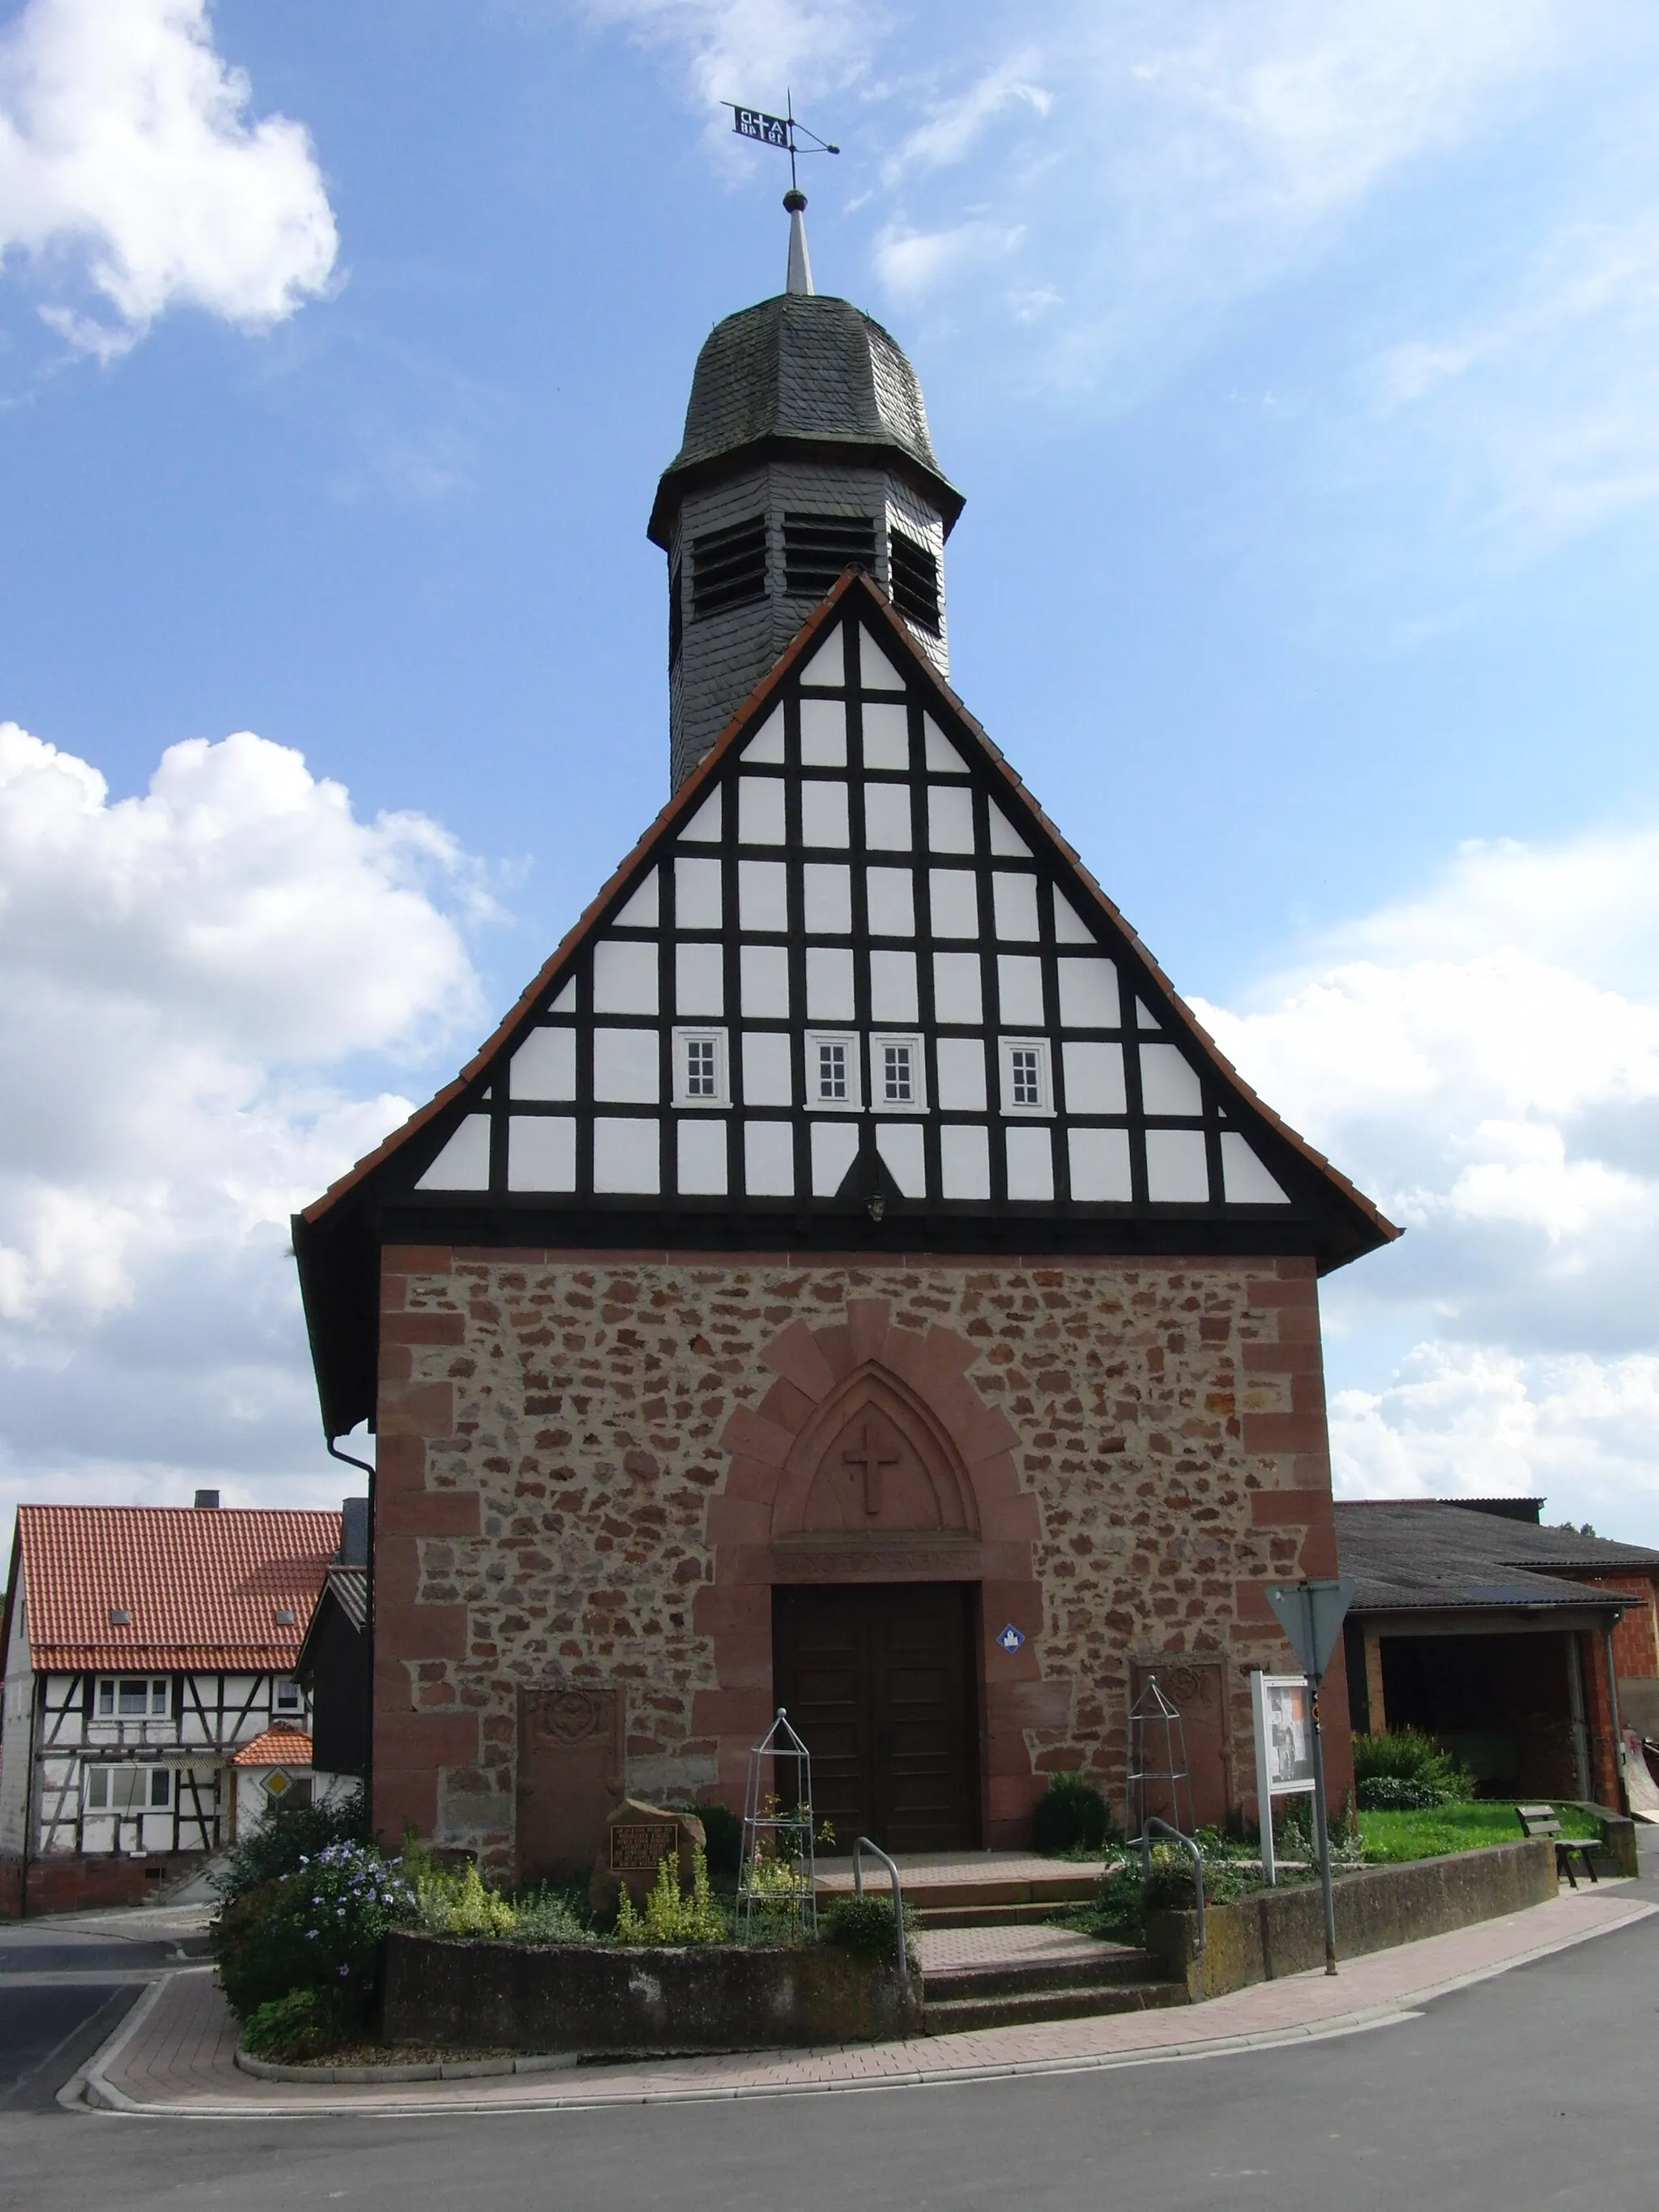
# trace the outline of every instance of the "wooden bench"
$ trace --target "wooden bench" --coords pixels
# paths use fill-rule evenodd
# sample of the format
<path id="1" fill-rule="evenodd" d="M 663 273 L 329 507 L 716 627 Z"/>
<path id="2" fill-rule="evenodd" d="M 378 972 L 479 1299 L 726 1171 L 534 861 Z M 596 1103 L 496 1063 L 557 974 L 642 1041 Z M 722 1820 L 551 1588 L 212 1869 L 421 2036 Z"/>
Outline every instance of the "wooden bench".
<path id="1" fill-rule="evenodd" d="M 1554 1843 L 1558 1877 L 1564 1874 L 1573 1889 L 1578 1887 L 1572 1866 L 1572 1859 L 1578 1856 L 1593 1885 L 1598 1882 L 1593 1856 L 1601 1846 L 1595 1840 L 1565 1838 L 1556 1809 L 1550 1804 L 1516 1805 L 1517 1817 L 1524 1837 L 1548 1839 Z"/>

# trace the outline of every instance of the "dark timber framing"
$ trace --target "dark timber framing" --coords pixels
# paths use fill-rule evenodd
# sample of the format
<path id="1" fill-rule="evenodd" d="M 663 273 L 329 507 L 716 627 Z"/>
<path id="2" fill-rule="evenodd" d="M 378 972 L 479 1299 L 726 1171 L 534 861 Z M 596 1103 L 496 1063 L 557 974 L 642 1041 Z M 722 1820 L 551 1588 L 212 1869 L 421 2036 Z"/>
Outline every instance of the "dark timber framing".
<path id="1" fill-rule="evenodd" d="M 1201 1030 L 1127 924 L 920 651 L 869 578 L 850 571 L 838 583 L 467 1069 L 293 1224 L 325 1428 L 337 1435 L 374 1416 L 380 1249 L 387 1244 L 966 1254 L 1310 1255 L 1328 1271 L 1398 1234 L 1370 1202 L 1257 1099 Z M 836 1194 L 812 1197 L 804 1030 L 818 1028 L 913 1033 L 925 1047 L 927 1189 L 940 1191 L 939 1132 L 955 1121 L 988 1127 L 991 1188 L 985 1200 L 904 1198 L 876 1153 L 877 1116 L 865 1098 L 854 1165 Z M 1083 1202 L 1070 1190 L 1067 1142 L 1053 1142 L 1053 1200 L 1011 1198 L 1002 1165 L 1001 1045 L 1024 1026 L 1048 1042 L 1052 1131 L 1095 1127 L 1127 1132 L 1132 1181 L 1127 1199 Z M 1195 1111 L 1146 1114 L 1136 1049 L 1124 1049 L 1125 1111 L 1083 1113 L 1068 1105 L 1060 1036 L 1059 962 L 1095 953 L 1116 963 L 1120 1021 L 1091 1030 L 1065 1024 L 1066 1043 L 1174 1044 L 1198 1081 Z M 662 1188 L 650 1196 L 595 1193 L 592 1178 L 594 1027 L 661 1032 L 660 1101 L 609 1109 L 658 1126 Z M 725 1031 L 727 1042 L 727 1196 L 678 1193 L 671 1041 L 675 1025 Z M 793 1125 L 796 1194 L 786 1198 L 745 1195 L 741 1157 L 745 1107 L 741 1033 L 770 1029 L 793 1036 L 793 1106 L 750 1110 Z M 848 1021 L 806 1019 L 804 869 L 822 861 L 849 867 L 853 927 L 839 935 L 814 927 L 813 943 L 851 951 L 857 996 Z M 779 947 L 791 973 L 790 1018 L 739 1015 L 739 868 L 759 859 L 787 869 L 787 927 L 769 933 L 744 928 L 744 944 Z M 939 944 L 979 962 L 982 1020 L 955 1025 L 935 1019 L 929 869 L 973 870 L 980 935 Z M 507 1188 L 508 1109 L 574 1117 L 576 1187 L 568 1195 Z M 864 706 L 858 657 L 866 628 L 901 678 L 909 732 L 908 768 L 864 766 Z M 532 1029 L 563 1026 L 574 1032 L 575 1100 L 537 1107 L 508 1101 L 507 1061 Z M 658 946 L 658 1012 L 593 1014 L 593 946 L 599 938 Z M 1184 1203 L 1149 1198 L 1145 1136 L 1164 1128 L 1201 1133 L 1209 1194 Z M 722 946 L 725 1012 L 703 1022 L 672 1012 L 676 938 Z M 416 1186 L 466 1116 L 489 1116 L 489 1188 L 421 1191 Z M 720 862 L 721 928 L 676 933 L 673 858 L 689 848 Z M 975 1111 L 939 1110 L 937 1042 L 951 1035 L 982 1038 L 988 1103 Z M 912 870 L 916 934 L 885 939 L 870 931 L 862 863 Z M 845 697 L 849 706 L 847 767 L 818 769 L 801 760 L 802 696 Z M 869 1002 L 870 952 L 915 952 L 917 1020 L 876 1021 Z M 742 842 L 735 785 L 742 774 L 779 778 L 787 810 L 784 846 Z M 845 781 L 853 813 L 847 847 L 802 844 L 802 795 L 817 781 Z M 1221 1138 L 1241 1134 L 1285 1194 L 1284 1204 L 1224 1201 Z M 867 851 L 862 810 L 865 783 L 908 791 L 911 850 Z M 928 793 L 945 780 L 972 793 L 973 854 L 929 851 Z M 1036 878 L 1038 936 L 998 942 L 994 878 L 1004 867 Z M 1000 1020 L 999 960 L 1036 960 L 1044 1014 L 1027 1025 Z M 745 744 L 782 704 L 782 763 L 740 761 Z M 630 929 L 617 917 L 655 870 L 659 890 L 656 925 Z M 931 716 L 962 761 L 955 775 L 927 763 L 924 717 Z M 688 824 L 719 791 L 720 842 L 684 847 Z M 847 661 L 842 683 L 825 687 L 814 659 L 839 626 Z M 988 825 L 994 807 L 1028 853 L 993 852 Z M 1093 946 L 1060 939 L 1057 899 L 1083 920 Z"/>

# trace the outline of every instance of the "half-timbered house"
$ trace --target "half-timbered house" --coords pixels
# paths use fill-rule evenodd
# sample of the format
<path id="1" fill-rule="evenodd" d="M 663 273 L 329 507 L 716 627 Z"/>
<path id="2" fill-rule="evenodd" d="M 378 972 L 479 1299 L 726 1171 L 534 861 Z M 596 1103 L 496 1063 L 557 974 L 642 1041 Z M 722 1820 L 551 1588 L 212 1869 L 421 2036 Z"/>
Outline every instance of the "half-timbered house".
<path id="1" fill-rule="evenodd" d="M 309 1703 L 295 1671 L 301 1640 L 341 1538 L 341 1515 L 327 1511 L 220 1510 L 216 1492 L 203 1492 L 194 1509 L 24 1505 L 19 1510 L 0 1650 L 4 1666 L 3 1736 L 0 1736 L 0 1910 L 15 1913 L 129 1900 L 156 1893 L 233 1838 L 237 1811 L 234 1754 L 274 1729 L 309 1735 Z M 264 1769 L 283 1790 L 312 1791 L 319 1778 L 292 1759 Z M 243 1817 L 258 1802 L 243 1790 Z"/>
<path id="2" fill-rule="evenodd" d="M 781 1702 L 812 1751 L 817 1800 L 841 1832 L 918 1850 L 1021 1842 L 1048 1771 L 1077 1765 L 1120 1791 L 1129 1704 L 1152 1668 L 1182 1705 L 1200 1820 L 1249 1800 L 1248 1669 L 1287 1662 L 1265 1586 L 1335 1566 L 1316 1280 L 1395 1234 L 1371 1205 L 1245 1085 L 949 683 L 943 552 L 963 501 L 939 469 L 915 372 L 891 337 L 848 302 L 794 289 L 720 324 L 698 361 L 682 450 L 660 482 L 649 526 L 669 573 L 671 800 L 461 1076 L 295 1222 L 295 1237 L 327 1431 L 374 1427 L 373 1790 L 375 1820 L 524 1875 L 582 1867 L 619 1792 L 738 1800 L 748 1748 Z M 1339 1694 L 1331 1754 L 1340 1792 L 1346 1747 Z"/>

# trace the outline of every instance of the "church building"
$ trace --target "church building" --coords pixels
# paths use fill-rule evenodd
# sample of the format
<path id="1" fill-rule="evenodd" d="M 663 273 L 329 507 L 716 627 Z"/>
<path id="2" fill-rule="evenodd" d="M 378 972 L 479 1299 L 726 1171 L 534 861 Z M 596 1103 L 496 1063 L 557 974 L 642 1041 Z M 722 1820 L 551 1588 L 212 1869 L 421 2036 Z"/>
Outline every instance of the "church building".
<path id="1" fill-rule="evenodd" d="M 848 301 L 813 293 L 795 194 L 788 289 L 719 324 L 696 362 L 682 447 L 658 484 L 648 532 L 667 557 L 671 798 L 471 1063 L 294 1224 L 326 1433 L 374 1428 L 371 1790 L 377 1830 L 472 1853 L 506 1880 L 586 1872 L 617 1796 L 741 1804 L 748 1752 L 781 1704 L 811 1751 L 817 1812 L 897 1851 L 1023 1844 L 1048 1775 L 1080 1767 L 1121 1811 L 1128 1709 L 1151 1673 L 1182 1711 L 1198 1822 L 1254 1813 L 1249 1673 L 1291 1666 L 1264 1589 L 1337 1569 L 1316 1283 L 1398 1232 L 1234 1072 L 950 683 L 945 546 L 964 504 L 934 456 L 917 375 L 890 335 Z M 1347 1786 L 1346 1698 L 1340 1671 L 1327 1702 L 1333 1796 Z"/>

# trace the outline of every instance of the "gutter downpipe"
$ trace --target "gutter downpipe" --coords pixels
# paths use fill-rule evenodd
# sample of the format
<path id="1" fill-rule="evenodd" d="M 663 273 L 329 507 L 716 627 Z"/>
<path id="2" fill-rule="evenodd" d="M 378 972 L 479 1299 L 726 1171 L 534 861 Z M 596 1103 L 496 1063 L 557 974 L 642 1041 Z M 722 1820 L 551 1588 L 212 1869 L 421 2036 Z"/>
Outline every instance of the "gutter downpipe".
<path id="1" fill-rule="evenodd" d="M 1581 1802 L 1590 1802 L 1592 1795 L 1589 1738 L 1583 1686 L 1583 1665 L 1577 1631 L 1566 1631 L 1565 1634 L 1570 1711 L 1577 1789 Z"/>
<path id="2" fill-rule="evenodd" d="M 337 1461 L 361 1469 L 368 1476 L 368 1522 L 366 1569 L 366 1610 L 370 1667 L 369 1694 L 368 1698 L 365 1790 L 370 1831 L 374 1834 L 374 1768 L 375 1604 L 375 1498 L 377 1470 L 374 1465 L 339 1449 L 336 1437 L 326 1437 L 328 1454 Z"/>

